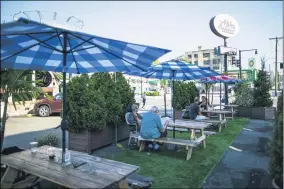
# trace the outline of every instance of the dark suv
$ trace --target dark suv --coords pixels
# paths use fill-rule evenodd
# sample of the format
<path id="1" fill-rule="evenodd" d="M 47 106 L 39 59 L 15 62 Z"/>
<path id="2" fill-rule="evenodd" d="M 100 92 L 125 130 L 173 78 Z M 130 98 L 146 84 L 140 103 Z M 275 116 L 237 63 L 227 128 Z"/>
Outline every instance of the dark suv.
<path id="1" fill-rule="evenodd" d="M 59 93 L 53 97 L 53 100 L 50 100 L 44 97 L 38 100 L 34 107 L 34 112 L 38 115 L 42 117 L 48 117 L 50 114 L 55 113 L 60 113 L 62 109 L 62 95 L 63 94 Z"/>

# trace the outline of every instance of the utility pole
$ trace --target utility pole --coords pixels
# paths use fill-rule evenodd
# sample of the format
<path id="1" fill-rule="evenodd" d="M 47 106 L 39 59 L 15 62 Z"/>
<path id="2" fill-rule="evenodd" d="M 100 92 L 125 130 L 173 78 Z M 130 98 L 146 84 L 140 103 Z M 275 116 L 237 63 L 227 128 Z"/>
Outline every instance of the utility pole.
<path id="1" fill-rule="evenodd" d="M 278 75 L 277 64 L 278 66 L 277 61 L 278 42 L 279 39 L 283 39 L 283 37 L 276 37 L 274 38 L 269 38 L 269 40 L 274 40 L 276 41 L 275 52 L 275 96 L 277 96 L 277 90 L 279 86 L 278 85 Z"/>

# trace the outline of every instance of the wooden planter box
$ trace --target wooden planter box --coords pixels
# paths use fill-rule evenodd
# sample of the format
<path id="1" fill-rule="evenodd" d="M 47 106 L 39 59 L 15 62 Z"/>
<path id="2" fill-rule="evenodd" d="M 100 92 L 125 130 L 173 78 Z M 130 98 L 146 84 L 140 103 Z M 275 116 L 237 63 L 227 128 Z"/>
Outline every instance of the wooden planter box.
<path id="1" fill-rule="evenodd" d="M 180 110 L 175 110 L 175 119 L 182 119 L 182 115 L 184 113 Z"/>
<path id="2" fill-rule="evenodd" d="M 275 119 L 275 114 L 276 108 L 274 107 L 253 107 L 251 113 L 251 118 L 253 119 L 270 120 Z"/>
<path id="3" fill-rule="evenodd" d="M 98 131 L 91 131 L 85 130 L 79 133 L 77 133 L 69 132 L 69 149 L 82 152 L 86 152 L 90 154 L 92 151 L 105 146 L 109 145 L 113 143 L 115 138 L 115 128 L 113 125 L 109 125 L 111 126 L 107 126 L 105 129 Z M 118 137 L 118 141 L 126 139 L 129 137 L 129 127 L 125 124 L 127 123 L 121 123 L 119 124 L 118 125 L 118 129 L 117 133 Z"/>
<path id="4" fill-rule="evenodd" d="M 238 111 L 237 114 L 238 117 L 251 117 L 252 108 L 246 107 L 237 107 L 236 110 Z"/>

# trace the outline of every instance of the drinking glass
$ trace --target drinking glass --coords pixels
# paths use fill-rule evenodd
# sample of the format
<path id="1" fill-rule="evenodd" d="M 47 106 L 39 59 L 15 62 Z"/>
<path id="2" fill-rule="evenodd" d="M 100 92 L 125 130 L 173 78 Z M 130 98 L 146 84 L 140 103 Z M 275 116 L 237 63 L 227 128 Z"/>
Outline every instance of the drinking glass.
<path id="1" fill-rule="evenodd" d="M 38 142 L 30 142 L 30 148 L 32 153 L 36 153 L 37 149 Z"/>

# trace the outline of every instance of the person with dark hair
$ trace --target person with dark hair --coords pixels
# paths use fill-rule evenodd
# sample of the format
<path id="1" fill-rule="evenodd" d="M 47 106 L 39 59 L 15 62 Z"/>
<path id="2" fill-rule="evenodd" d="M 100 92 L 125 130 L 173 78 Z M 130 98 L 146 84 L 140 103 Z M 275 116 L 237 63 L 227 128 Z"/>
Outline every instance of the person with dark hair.
<path id="1" fill-rule="evenodd" d="M 209 118 L 201 114 L 199 104 L 198 106 L 199 102 L 199 98 L 197 97 L 195 97 L 194 102 L 189 105 L 191 106 L 187 107 L 188 112 L 189 110 L 189 115 L 190 119 L 195 120 L 202 120 L 207 119 Z"/>
<path id="2" fill-rule="evenodd" d="M 142 108 L 144 108 L 146 101 L 146 92 L 144 92 L 141 97 L 142 97 L 142 100 L 143 104 Z"/>

